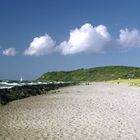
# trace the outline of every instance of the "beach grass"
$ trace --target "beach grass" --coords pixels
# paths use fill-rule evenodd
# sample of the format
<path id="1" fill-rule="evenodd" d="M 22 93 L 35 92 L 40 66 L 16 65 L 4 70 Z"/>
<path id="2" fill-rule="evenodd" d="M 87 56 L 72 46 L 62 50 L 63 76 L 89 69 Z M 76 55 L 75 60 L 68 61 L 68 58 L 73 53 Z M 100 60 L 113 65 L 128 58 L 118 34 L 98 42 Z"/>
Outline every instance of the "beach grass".
<path id="1" fill-rule="evenodd" d="M 117 83 L 123 83 L 127 84 L 131 86 L 136 86 L 140 87 L 140 79 L 119 79 L 115 80 L 112 80 L 108 82 Z"/>

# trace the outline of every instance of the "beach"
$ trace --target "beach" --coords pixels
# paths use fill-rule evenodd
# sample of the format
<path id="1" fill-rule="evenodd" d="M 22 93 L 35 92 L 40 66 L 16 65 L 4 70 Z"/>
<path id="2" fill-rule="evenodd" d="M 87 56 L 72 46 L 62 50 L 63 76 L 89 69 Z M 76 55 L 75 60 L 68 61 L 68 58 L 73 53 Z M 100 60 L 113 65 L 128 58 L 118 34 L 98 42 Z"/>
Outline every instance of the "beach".
<path id="1" fill-rule="evenodd" d="M 140 139 L 140 87 L 130 86 L 123 84 L 117 84 L 101 82 L 97 82 L 90 85 L 80 85 L 65 87 L 53 91 L 49 91 L 47 94 L 35 96 L 19 100 L 13 101 L 3 106 L 0 106 L 0 140 L 136 140 Z"/>

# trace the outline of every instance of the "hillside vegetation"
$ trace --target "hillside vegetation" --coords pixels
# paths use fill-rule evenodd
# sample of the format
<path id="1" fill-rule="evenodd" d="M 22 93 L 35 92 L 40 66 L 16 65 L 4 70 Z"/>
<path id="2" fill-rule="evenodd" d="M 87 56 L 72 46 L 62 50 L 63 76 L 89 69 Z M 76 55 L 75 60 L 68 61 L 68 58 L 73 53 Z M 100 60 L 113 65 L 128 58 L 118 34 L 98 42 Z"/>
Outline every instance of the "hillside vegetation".
<path id="1" fill-rule="evenodd" d="M 120 79 L 135 79 L 140 78 L 140 68 L 138 67 L 119 66 L 118 66 L 107 66 L 103 67 L 100 67 L 85 69 L 84 68 L 71 71 L 62 71 L 48 72 L 42 75 L 38 80 L 43 81 L 76 81 L 104 81 Z"/>

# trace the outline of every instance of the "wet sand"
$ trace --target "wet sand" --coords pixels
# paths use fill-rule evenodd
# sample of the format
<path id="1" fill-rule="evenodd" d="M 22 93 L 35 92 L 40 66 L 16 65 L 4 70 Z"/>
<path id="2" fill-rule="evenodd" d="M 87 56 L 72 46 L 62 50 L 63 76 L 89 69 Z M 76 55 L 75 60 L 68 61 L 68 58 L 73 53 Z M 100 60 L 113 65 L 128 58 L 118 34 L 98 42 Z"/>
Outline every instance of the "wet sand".
<path id="1" fill-rule="evenodd" d="M 51 91 L 49 94 L 36 96 L 12 102 L 4 106 L 0 106 L 0 140 L 135 140 L 140 139 L 140 88 L 136 87 L 130 87 L 127 85 L 120 84 L 102 83 L 95 83 L 92 85 L 80 85 L 62 88 L 55 91 Z"/>

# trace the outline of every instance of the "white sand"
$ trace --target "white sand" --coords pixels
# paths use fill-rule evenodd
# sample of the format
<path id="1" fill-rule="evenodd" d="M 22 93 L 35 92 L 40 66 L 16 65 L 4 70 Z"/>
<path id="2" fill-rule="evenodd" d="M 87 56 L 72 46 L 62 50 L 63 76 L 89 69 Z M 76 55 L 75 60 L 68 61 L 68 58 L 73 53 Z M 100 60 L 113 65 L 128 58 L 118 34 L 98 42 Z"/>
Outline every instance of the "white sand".
<path id="1" fill-rule="evenodd" d="M 4 106 L 0 106 L 0 140 L 135 140 L 140 139 L 140 88 L 134 87 L 128 87 L 130 86 L 119 84 L 121 85 L 106 83 L 95 83 L 92 85 L 83 85 L 68 87 L 60 89 L 59 88 L 55 94 L 44 95 L 23 99 L 18 101 L 14 101 Z"/>

